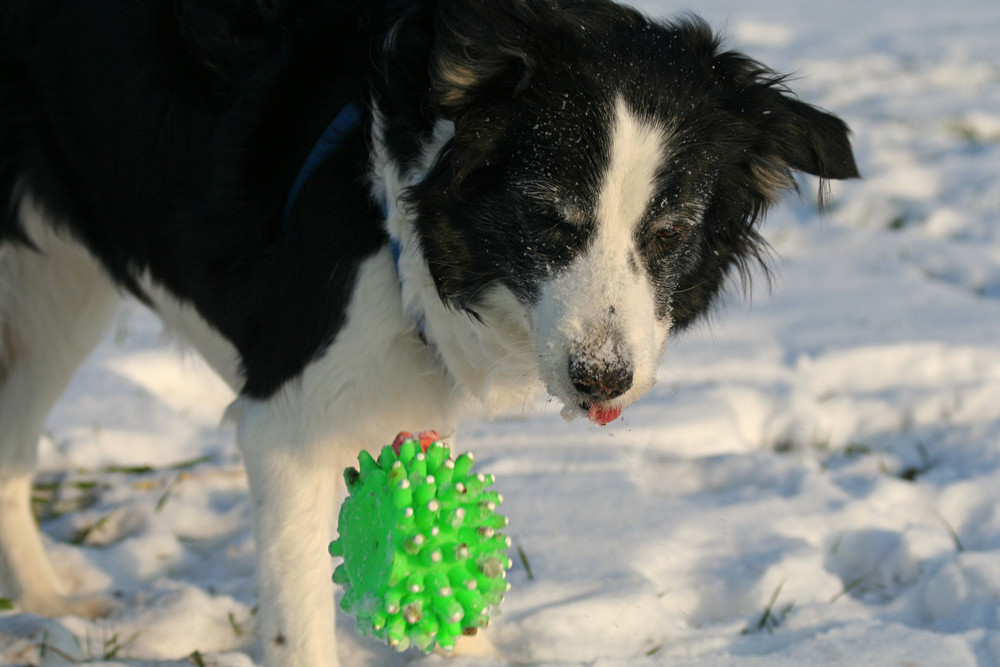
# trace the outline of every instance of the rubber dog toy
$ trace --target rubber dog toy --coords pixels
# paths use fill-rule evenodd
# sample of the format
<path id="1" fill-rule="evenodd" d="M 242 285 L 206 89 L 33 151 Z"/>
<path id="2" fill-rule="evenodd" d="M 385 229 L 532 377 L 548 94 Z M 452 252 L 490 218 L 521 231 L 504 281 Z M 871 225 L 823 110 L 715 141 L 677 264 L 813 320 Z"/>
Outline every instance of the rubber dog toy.
<path id="1" fill-rule="evenodd" d="M 436 432 L 424 432 L 416 438 L 404 431 L 391 446 L 383 448 L 377 460 L 364 450 L 359 456 L 359 468 L 347 468 L 344 473 L 349 494 L 340 509 L 338 538 L 329 545 L 330 555 L 344 559 L 334 570 L 333 581 L 345 588 L 340 607 L 355 619 L 358 633 L 385 641 L 400 652 L 412 646 L 429 653 L 436 645 L 446 652 L 453 650 L 458 636 L 473 634 L 489 624 L 491 608 L 498 606 L 509 587 L 505 577 L 512 561 L 505 555 L 511 540 L 497 531 L 506 527 L 507 519 L 495 511 L 503 496 L 489 488 L 494 482 L 493 476 L 473 473 L 473 456 L 464 453 L 455 460 Z"/>

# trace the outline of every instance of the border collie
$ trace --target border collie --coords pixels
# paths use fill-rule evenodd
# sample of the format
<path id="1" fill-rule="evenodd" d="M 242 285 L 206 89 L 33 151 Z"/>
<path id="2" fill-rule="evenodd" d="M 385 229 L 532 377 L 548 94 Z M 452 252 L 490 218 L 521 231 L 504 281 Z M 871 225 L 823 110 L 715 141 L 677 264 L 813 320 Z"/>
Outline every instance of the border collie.
<path id="1" fill-rule="evenodd" d="M 724 50 L 715 34 L 694 16 L 662 23 L 605 0 L 7 0 L 0 10 L 0 589 L 27 612 L 94 616 L 112 610 L 108 598 L 71 596 L 60 590 L 30 513 L 29 495 L 38 439 L 47 412 L 97 340 L 122 294 L 137 297 L 198 351 L 239 395 L 230 409 L 248 474 L 257 541 L 259 628 L 265 665 L 296 667 L 336 664 L 332 564 L 325 547 L 335 533 L 338 481 L 359 447 L 379 447 L 401 430 L 452 429 L 461 416 L 519 410 L 545 392 L 565 406 L 563 414 L 608 423 L 650 388 L 665 341 L 705 313 L 728 276 L 761 259 L 765 246 L 755 225 L 798 171 L 833 180 L 858 175 L 844 122 L 793 97 L 778 75 L 740 53 Z"/>

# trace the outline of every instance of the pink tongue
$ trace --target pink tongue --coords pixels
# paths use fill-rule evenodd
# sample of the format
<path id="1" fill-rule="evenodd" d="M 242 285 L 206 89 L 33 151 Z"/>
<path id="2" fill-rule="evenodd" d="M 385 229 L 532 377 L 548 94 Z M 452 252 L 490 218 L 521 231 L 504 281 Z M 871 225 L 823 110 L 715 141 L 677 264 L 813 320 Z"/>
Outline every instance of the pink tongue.
<path id="1" fill-rule="evenodd" d="M 622 414 L 622 407 L 602 407 L 592 403 L 589 409 L 589 419 L 595 423 L 603 426 L 615 420 Z"/>

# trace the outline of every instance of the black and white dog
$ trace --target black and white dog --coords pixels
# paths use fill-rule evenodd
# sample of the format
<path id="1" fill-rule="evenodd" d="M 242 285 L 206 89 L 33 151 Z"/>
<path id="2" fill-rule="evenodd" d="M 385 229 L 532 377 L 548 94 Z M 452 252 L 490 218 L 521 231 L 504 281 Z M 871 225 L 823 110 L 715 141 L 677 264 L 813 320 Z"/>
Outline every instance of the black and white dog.
<path id="1" fill-rule="evenodd" d="M 546 391 L 576 414 L 607 424 L 650 388 L 665 340 L 705 313 L 728 275 L 759 259 L 764 245 L 754 226 L 798 170 L 830 180 L 857 176 L 845 123 L 792 97 L 776 74 L 741 54 L 724 49 L 700 21 L 658 22 L 604 0 L 2 0 L 0 21 L 0 595 L 13 596 L 24 611 L 95 616 L 110 610 L 106 598 L 63 595 L 47 561 L 28 507 L 36 445 L 47 412 L 99 337 L 122 292 L 147 303 L 240 394 L 231 409 L 249 477 L 258 550 L 259 624 L 265 663 L 290 667 L 335 664 L 334 606 L 326 544 L 334 534 L 338 481 L 359 447 L 379 447 L 401 430 L 450 429 L 462 415 L 518 410 Z"/>

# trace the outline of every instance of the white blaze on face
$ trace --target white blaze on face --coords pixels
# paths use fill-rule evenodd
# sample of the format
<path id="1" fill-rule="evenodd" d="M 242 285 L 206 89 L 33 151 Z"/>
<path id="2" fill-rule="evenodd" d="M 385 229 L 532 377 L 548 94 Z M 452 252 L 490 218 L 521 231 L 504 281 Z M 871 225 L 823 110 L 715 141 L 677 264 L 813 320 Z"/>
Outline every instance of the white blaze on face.
<path id="1" fill-rule="evenodd" d="M 597 205 L 598 235 L 605 242 L 597 244 L 606 252 L 632 248 L 635 229 L 646 211 L 655 192 L 656 175 L 665 158 L 665 130 L 637 117 L 619 97 L 615 109 L 609 166 L 604 178 Z"/>
<path id="2" fill-rule="evenodd" d="M 615 106 L 611 125 L 608 162 L 594 212 L 596 227 L 591 243 L 565 270 L 558 273 L 545 285 L 534 315 L 534 346 L 540 357 L 540 372 L 549 392 L 569 405 L 578 405 L 585 399 L 569 379 L 568 362 L 572 351 L 582 349 L 600 361 L 624 361 L 635 367 L 632 387 L 622 396 L 610 402 L 616 405 L 629 405 L 653 385 L 656 366 L 669 330 L 669 321 L 657 321 L 654 289 L 638 255 L 636 244 L 637 231 L 656 191 L 656 177 L 666 158 L 668 128 L 637 116 L 620 97 Z"/>

